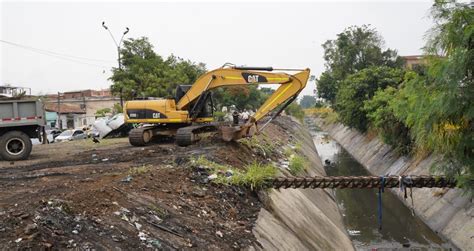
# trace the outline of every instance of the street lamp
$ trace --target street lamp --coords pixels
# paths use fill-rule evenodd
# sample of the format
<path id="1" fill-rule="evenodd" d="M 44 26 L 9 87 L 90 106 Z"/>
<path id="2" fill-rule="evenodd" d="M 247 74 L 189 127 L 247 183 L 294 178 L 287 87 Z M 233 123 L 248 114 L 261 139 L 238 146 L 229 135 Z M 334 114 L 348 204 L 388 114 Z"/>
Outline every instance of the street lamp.
<path id="1" fill-rule="evenodd" d="M 119 70 L 122 70 L 121 60 L 121 56 L 120 51 L 121 47 L 120 47 L 124 37 L 129 31 L 129 29 L 127 26 L 125 29 L 119 42 L 120 43 L 118 43 L 108 27 L 105 25 L 105 21 L 102 22 L 102 27 L 109 32 L 109 33 L 117 48 L 118 58 L 118 62 Z M 123 103 L 122 88 L 120 90 L 120 101 L 121 107 L 123 107 Z"/>

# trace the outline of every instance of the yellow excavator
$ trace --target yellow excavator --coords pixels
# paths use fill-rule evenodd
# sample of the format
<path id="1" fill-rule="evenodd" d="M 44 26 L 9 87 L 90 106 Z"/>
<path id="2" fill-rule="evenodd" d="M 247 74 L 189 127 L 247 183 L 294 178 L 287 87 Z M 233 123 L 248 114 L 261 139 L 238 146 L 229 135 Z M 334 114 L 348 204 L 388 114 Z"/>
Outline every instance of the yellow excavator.
<path id="1" fill-rule="evenodd" d="M 229 141 L 251 136 L 260 131 L 286 108 L 290 103 L 294 101 L 306 85 L 310 73 L 310 69 L 274 69 L 270 67 L 257 67 L 237 66 L 228 63 L 220 68 L 208 72 L 199 77 L 193 85 L 178 85 L 174 99 L 159 99 L 135 100 L 127 101 L 124 107 L 125 122 L 131 124 L 140 123 L 140 127 L 132 129 L 129 134 L 129 142 L 134 146 L 144 146 L 154 139 L 162 137 L 175 137 L 178 146 L 187 146 L 200 139 L 200 134 L 217 131 L 224 141 Z M 214 122 L 213 117 L 214 106 L 212 98 L 212 90 L 219 87 L 243 85 L 259 85 L 262 84 L 281 84 L 248 121 L 240 122 L 236 118 L 232 124 Z M 279 110 L 258 129 L 258 122 L 279 106 Z M 288 71 L 296 71 L 296 74 L 287 74 Z"/>

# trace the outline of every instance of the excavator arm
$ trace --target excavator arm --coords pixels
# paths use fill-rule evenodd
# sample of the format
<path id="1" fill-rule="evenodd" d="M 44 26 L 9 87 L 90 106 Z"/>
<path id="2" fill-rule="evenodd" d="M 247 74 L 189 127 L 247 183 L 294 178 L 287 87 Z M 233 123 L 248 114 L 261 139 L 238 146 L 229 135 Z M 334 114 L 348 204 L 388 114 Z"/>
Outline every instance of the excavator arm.
<path id="1" fill-rule="evenodd" d="M 250 122 L 257 122 L 275 108 L 289 100 L 293 100 L 306 85 L 310 73 L 310 69 L 301 70 L 297 73 L 293 75 L 280 72 L 271 72 L 276 69 L 269 67 L 249 67 L 225 66 L 209 72 L 200 77 L 186 93 L 177 103 L 177 109 L 182 110 L 189 109 L 192 102 L 199 103 L 199 99 L 202 98 L 204 93 L 215 88 L 226 86 L 230 86 L 256 84 L 277 84 L 281 85 L 264 103 L 257 111 Z M 282 69 L 285 70 L 293 70 L 291 69 Z"/>

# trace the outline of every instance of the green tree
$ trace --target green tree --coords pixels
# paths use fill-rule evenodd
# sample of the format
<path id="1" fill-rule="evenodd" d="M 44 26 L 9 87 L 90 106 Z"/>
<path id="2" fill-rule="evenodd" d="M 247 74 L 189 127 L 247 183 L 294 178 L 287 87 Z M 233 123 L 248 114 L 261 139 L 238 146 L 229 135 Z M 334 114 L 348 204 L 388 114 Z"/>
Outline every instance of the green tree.
<path id="1" fill-rule="evenodd" d="M 320 97 L 334 103 L 337 92 L 346 77 L 363 69 L 374 66 L 402 67 L 404 61 L 397 55 L 396 51 L 391 49 L 383 50 L 384 42 L 382 38 L 376 30 L 367 25 L 361 26 L 353 26 L 346 28 L 343 32 L 338 34 L 336 40 L 328 40 L 322 45 L 324 50 L 324 58 L 326 62 L 326 71 L 322 73 L 317 82 L 317 89 Z"/>
<path id="2" fill-rule="evenodd" d="M 322 73 L 318 79 L 316 79 L 316 88 L 318 95 L 318 97 L 322 98 L 332 103 L 334 103 L 336 96 L 338 87 L 338 80 L 334 77 L 332 72 L 329 70 L 327 70 Z"/>
<path id="3" fill-rule="evenodd" d="M 367 112 L 364 108 L 364 101 L 371 99 L 377 90 L 381 89 L 382 90 L 389 86 L 396 87 L 402 82 L 403 70 L 384 66 L 382 67 L 371 67 L 348 76 L 344 81 L 337 93 L 335 107 L 342 122 L 347 125 L 364 132 L 368 128 Z"/>
<path id="4" fill-rule="evenodd" d="M 314 96 L 308 95 L 304 95 L 300 101 L 300 106 L 304 109 L 314 107 L 316 103 L 316 98 Z"/>
<path id="5" fill-rule="evenodd" d="M 238 86 L 224 87 L 213 90 L 213 97 L 216 103 L 220 107 L 225 106 L 229 107 L 230 106 L 235 105 L 238 110 L 242 110 L 246 109 L 251 110 L 257 110 L 274 91 L 273 89 L 269 88 L 263 88 L 259 89 L 256 85 L 248 85 L 246 86 Z"/>
<path id="6" fill-rule="evenodd" d="M 460 185 L 474 191 L 474 104 L 474 81 L 473 77 L 474 65 L 474 9 L 467 4 L 456 3 L 455 1 L 441 1 L 437 0 L 433 6 L 432 12 L 436 25 L 431 31 L 425 50 L 431 56 L 426 77 L 413 75 L 406 80 L 394 105 L 395 115 L 409 127 L 418 148 L 439 153 L 444 157 L 444 161 L 437 163 L 437 170 L 441 170 L 448 175 L 457 176 Z"/>
<path id="7" fill-rule="evenodd" d="M 395 117 L 393 109 L 390 104 L 393 100 L 397 98 L 398 89 L 397 89 L 390 86 L 383 90 L 378 90 L 372 98 L 372 99 L 364 101 L 364 107 L 363 109 L 369 121 L 369 126 L 377 131 L 379 135 L 385 143 L 391 145 L 399 154 L 407 154 L 411 152 L 412 140 L 411 140 L 409 128 L 401 121 Z"/>
<path id="8" fill-rule="evenodd" d="M 285 111 L 287 114 L 292 116 L 296 118 L 301 122 L 303 122 L 303 121 L 305 114 L 301 106 L 295 102 L 292 102 L 291 104 L 286 107 Z"/>
<path id="9" fill-rule="evenodd" d="M 201 63 L 197 64 L 172 55 L 165 60 L 153 50 L 153 46 L 146 37 L 135 39 L 128 39 L 124 41 L 123 47 L 120 51 L 121 55 L 122 69 L 114 68 L 112 70 L 113 74 L 110 79 L 114 82 L 111 88 L 112 92 L 117 96 L 121 91 L 125 99 L 132 99 L 134 95 L 142 97 L 154 96 L 155 97 L 172 97 L 175 89 L 178 84 L 191 84 L 202 74 L 206 71 L 205 65 Z"/>
<path id="10" fill-rule="evenodd" d="M 104 109 L 100 109 L 96 111 L 95 116 L 98 117 L 104 117 L 108 114 L 112 112 L 112 109 L 108 108 L 102 108 Z"/>

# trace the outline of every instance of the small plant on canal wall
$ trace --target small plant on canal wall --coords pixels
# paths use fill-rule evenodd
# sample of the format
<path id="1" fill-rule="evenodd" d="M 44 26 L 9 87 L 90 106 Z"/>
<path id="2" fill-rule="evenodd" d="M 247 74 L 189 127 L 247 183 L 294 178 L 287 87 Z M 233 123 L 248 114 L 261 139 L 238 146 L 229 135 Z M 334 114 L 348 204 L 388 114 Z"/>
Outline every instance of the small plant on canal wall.
<path id="1" fill-rule="evenodd" d="M 266 180 L 271 179 L 277 176 L 278 172 L 277 168 L 270 164 L 264 164 L 256 162 L 253 163 L 244 167 L 244 169 L 238 169 L 228 165 L 219 164 L 209 160 L 202 156 L 199 157 L 199 158 L 191 160 L 193 164 L 205 167 L 209 169 L 212 173 L 218 176 L 210 181 L 219 184 L 230 185 L 245 186 L 249 187 L 253 189 L 259 188 L 263 186 Z"/>
<path id="2" fill-rule="evenodd" d="M 294 155 L 290 160 L 289 165 L 290 173 L 294 175 L 298 174 L 305 170 L 308 163 L 307 159 L 305 157 L 298 155 Z"/>

